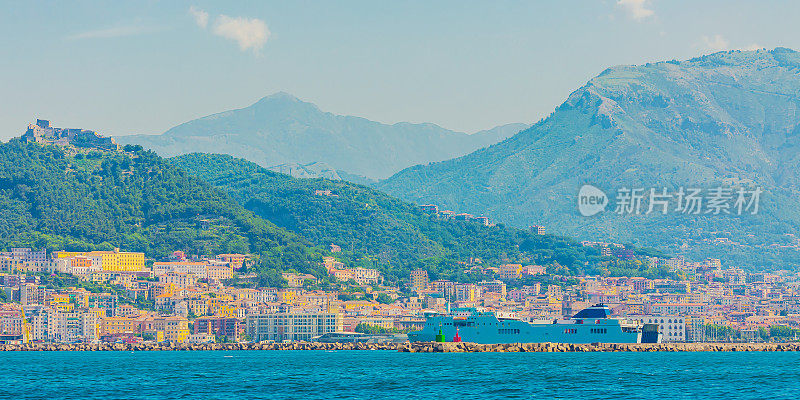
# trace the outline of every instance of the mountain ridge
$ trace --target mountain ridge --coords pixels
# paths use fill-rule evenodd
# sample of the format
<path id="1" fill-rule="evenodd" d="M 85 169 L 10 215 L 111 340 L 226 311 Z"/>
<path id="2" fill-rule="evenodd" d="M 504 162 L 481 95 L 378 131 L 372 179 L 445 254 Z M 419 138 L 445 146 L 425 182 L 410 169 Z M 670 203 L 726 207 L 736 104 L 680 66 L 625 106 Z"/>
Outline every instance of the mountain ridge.
<path id="1" fill-rule="evenodd" d="M 121 144 L 139 144 L 167 157 L 194 152 L 225 153 L 244 158 L 266 167 L 284 164 L 296 164 L 325 163 L 345 176 L 358 175 L 370 179 L 385 178 L 405 167 L 452 158 L 496 142 L 514 134 L 528 125 L 522 124 L 508 124 L 470 134 L 448 130 L 432 123 L 414 123 L 402 122 L 386 124 L 355 116 L 344 116 L 322 111 L 314 103 L 305 102 L 284 91 L 262 98 L 248 107 L 217 113 L 180 124 L 159 135 L 134 135 L 116 137 Z"/>
<path id="2" fill-rule="evenodd" d="M 800 138 L 800 54 L 790 49 L 778 48 L 773 50 L 721 52 L 686 60 L 610 67 L 572 93 L 550 116 L 505 141 L 452 160 L 407 168 L 375 186 L 380 189 L 414 203 L 431 203 L 468 212 L 480 210 L 495 219 L 519 226 L 542 224 L 568 236 L 581 232 L 597 239 L 604 237 L 679 253 L 685 242 L 692 249 L 686 254 L 693 257 L 711 256 L 720 253 L 732 263 L 780 265 L 786 258 L 774 259 L 768 254 L 775 246 L 792 245 L 780 236 L 796 233 L 800 227 L 797 203 Z M 575 204 L 580 186 L 589 183 L 610 194 L 622 187 L 667 188 L 674 192 L 681 186 L 764 186 L 763 210 L 759 215 L 726 218 L 703 215 L 618 215 L 606 212 L 591 218 L 581 217 Z M 745 246 L 729 248 L 708 244 L 726 236 Z M 800 259 L 790 250 L 791 264 L 800 266 Z M 759 257 L 748 260 L 747 252 L 760 253 Z"/>

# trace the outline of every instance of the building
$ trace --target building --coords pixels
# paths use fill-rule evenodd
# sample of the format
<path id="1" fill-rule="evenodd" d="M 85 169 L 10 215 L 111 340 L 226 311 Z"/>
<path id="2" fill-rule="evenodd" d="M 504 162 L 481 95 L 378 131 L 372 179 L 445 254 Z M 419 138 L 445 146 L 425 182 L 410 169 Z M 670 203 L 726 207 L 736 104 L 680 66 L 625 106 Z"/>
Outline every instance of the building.
<path id="1" fill-rule="evenodd" d="M 412 289 L 416 291 L 426 290 L 428 286 L 429 280 L 428 274 L 426 270 L 419 269 L 411 272 L 410 275 L 410 281 Z"/>
<path id="2" fill-rule="evenodd" d="M 312 275 L 308 274 L 282 273 L 282 278 L 286 280 L 288 286 L 294 288 L 298 288 L 302 287 L 306 283 L 312 284 L 312 285 L 317 283 L 317 278 Z"/>
<path id="3" fill-rule="evenodd" d="M 144 253 L 132 252 L 121 252 L 118 248 L 113 251 L 72 252 L 60 251 L 55 254 L 55 259 L 65 258 L 69 258 L 77 256 L 90 257 L 97 257 L 100 261 L 100 269 L 106 271 L 142 271 L 145 267 L 145 258 Z"/>
<path id="4" fill-rule="evenodd" d="M 423 204 L 425 205 L 420 205 L 419 207 L 421 211 L 427 214 L 433 215 L 437 215 L 439 211 L 438 206 L 433 204 Z"/>
<path id="5" fill-rule="evenodd" d="M 523 272 L 523 266 L 520 264 L 505 264 L 500 266 L 500 278 L 505 281 L 514 280 L 520 278 Z"/>
<path id="6" fill-rule="evenodd" d="M 49 120 L 36 119 L 36 123 L 29 125 L 27 130 L 20 138 L 23 142 L 30 143 L 35 143 L 50 144 L 62 146 L 69 146 L 75 144 L 83 148 L 94 148 L 102 150 L 118 150 L 119 148 L 114 139 L 109 137 L 104 137 L 93 131 L 76 128 L 60 128 L 52 127 Z"/>
<path id="7" fill-rule="evenodd" d="M 159 282 L 169 285 L 173 285 L 178 288 L 185 288 L 194 287 L 197 281 L 197 277 L 193 274 L 181 273 L 176 273 L 172 272 L 159 276 Z"/>
<path id="8" fill-rule="evenodd" d="M 701 314 L 706 312 L 708 307 L 706 304 L 700 303 L 659 303 L 657 304 L 653 304 L 650 308 L 650 314 L 655 315 L 681 315 L 683 316 L 691 314 Z"/>
<path id="9" fill-rule="evenodd" d="M 207 277 L 209 281 L 214 281 L 219 282 L 225 280 L 231 279 L 233 276 L 233 268 L 230 267 L 228 263 L 212 262 L 207 265 L 206 269 L 207 273 Z"/>
<path id="10" fill-rule="evenodd" d="M 189 322 L 187 318 L 180 316 L 170 316 L 163 319 L 163 331 L 165 340 L 169 342 L 182 343 L 186 341 L 190 333 L 188 328 Z"/>
<path id="11" fill-rule="evenodd" d="M 170 273 L 187 274 L 191 274 L 200 279 L 207 279 L 207 268 L 208 264 L 207 262 L 187 261 L 173 261 L 169 262 L 153 262 L 153 271 L 154 275 L 159 277 Z"/>
<path id="12" fill-rule="evenodd" d="M 55 342 L 77 342 L 81 341 L 88 342 L 96 341 L 99 337 L 99 333 L 97 316 L 90 312 L 77 312 L 61 313 L 50 310 L 38 314 L 34 319 L 34 325 L 39 324 L 39 327 L 34 326 L 34 340 L 39 340 Z M 37 332 L 40 336 L 36 337 Z"/>
<path id="13" fill-rule="evenodd" d="M 101 321 L 101 336 L 129 333 L 135 334 L 140 332 L 141 321 L 135 318 L 120 316 L 115 317 L 104 317 Z"/>
<path id="14" fill-rule="evenodd" d="M 229 341 L 234 341 L 238 340 L 238 333 L 240 324 L 238 319 L 218 316 L 214 316 L 210 317 L 205 317 L 197 318 L 194 322 L 193 334 L 209 334 L 215 336 L 222 336 L 227 337 Z"/>
<path id="15" fill-rule="evenodd" d="M 496 293 L 500 294 L 500 297 L 505 298 L 507 294 L 507 287 L 505 283 L 496 279 L 495 281 L 482 281 L 477 285 L 481 286 L 482 293 Z"/>
<path id="16" fill-rule="evenodd" d="M 545 231 L 545 226 L 539 225 L 533 225 L 529 227 L 529 228 L 532 233 L 539 235 L 545 235 L 546 229 Z"/>
<path id="17" fill-rule="evenodd" d="M 313 337 L 328 333 L 343 332 L 343 316 L 338 313 L 274 313 L 246 316 L 246 331 L 253 341 L 310 341 Z"/>
<path id="18" fill-rule="evenodd" d="M 18 310 L 8 310 L 2 309 L 0 312 L 0 334 L 23 334 L 23 320 L 21 312 Z"/>
<path id="19" fill-rule="evenodd" d="M 662 342 L 686 342 L 686 322 L 684 318 L 685 317 L 677 316 L 652 315 L 654 316 L 639 316 L 634 318 L 640 319 L 643 323 L 650 324 L 654 324 L 658 326 L 658 330 L 662 335 Z"/>
<path id="20" fill-rule="evenodd" d="M 481 296 L 481 289 L 478 285 L 474 284 L 457 284 L 454 286 L 455 298 L 456 301 L 470 302 L 474 302 L 478 300 Z"/>
<path id="21" fill-rule="evenodd" d="M 242 267 L 246 265 L 249 260 L 249 256 L 244 254 L 220 254 L 216 256 L 217 261 L 230 264 L 230 267 L 235 270 L 241 269 Z"/>

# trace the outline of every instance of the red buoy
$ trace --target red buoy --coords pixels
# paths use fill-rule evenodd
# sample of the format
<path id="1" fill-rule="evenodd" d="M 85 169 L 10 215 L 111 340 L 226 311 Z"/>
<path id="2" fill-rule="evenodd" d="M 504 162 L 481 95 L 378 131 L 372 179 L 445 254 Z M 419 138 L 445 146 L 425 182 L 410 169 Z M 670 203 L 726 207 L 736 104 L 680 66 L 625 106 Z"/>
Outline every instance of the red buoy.
<path id="1" fill-rule="evenodd" d="M 457 327 L 455 335 L 453 338 L 453 342 L 461 342 L 461 338 L 459 334 L 459 330 Z"/>

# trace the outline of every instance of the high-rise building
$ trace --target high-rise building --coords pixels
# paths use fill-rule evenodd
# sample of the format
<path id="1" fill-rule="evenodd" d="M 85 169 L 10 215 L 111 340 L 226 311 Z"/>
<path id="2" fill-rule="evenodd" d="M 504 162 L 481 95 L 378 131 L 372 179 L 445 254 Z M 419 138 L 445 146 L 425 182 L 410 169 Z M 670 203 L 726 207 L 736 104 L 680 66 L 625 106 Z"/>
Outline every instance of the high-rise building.
<path id="1" fill-rule="evenodd" d="M 429 277 L 426 270 L 418 269 L 420 270 L 415 270 L 410 273 L 410 278 L 411 286 L 415 291 L 419 291 L 427 289 L 429 281 Z"/>

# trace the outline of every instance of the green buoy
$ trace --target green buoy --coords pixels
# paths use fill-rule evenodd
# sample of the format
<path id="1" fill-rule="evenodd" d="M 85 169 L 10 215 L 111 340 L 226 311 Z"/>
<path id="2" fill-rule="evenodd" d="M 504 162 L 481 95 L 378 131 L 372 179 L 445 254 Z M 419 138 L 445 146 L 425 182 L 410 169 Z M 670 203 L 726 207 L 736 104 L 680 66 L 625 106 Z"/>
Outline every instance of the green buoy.
<path id="1" fill-rule="evenodd" d="M 440 326 L 438 333 L 435 338 L 435 341 L 438 342 L 446 342 L 445 337 L 442 331 L 441 327 Z"/>

